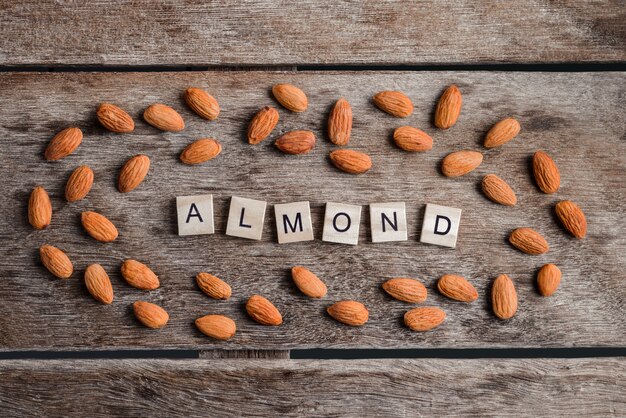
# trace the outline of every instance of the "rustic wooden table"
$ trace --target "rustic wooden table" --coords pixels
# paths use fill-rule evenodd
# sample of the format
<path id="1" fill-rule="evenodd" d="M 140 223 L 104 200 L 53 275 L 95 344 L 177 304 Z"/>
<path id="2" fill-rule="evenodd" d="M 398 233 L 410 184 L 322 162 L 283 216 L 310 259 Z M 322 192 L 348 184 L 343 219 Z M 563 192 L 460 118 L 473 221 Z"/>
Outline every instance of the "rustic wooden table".
<path id="1" fill-rule="evenodd" d="M 343 415 L 354 416 L 476 415 L 626 415 L 626 80 L 626 5 L 621 1 L 586 2 L 486 1 L 379 2 L 265 1 L 251 3 L 190 1 L 54 2 L 31 0 L 2 4 L 0 32 L 0 174 L 6 193 L 0 201 L 0 410 L 3 416 L 140 416 Z M 295 129 L 312 129 L 319 140 L 312 153 L 297 158 L 280 154 L 268 140 L 255 148 L 245 143 L 245 129 L 256 109 L 274 102 L 269 89 L 277 82 L 295 83 L 308 94 L 310 107 L 299 115 L 280 108 L 281 121 L 273 136 Z M 355 111 L 352 148 L 371 154 L 375 167 L 358 178 L 335 170 L 327 160 L 332 147 L 324 130 L 330 106 L 343 95 Z M 445 309 L 448 318 L 439 329 L 421 335 L 407 330 L 400 320 L 409 306 L 385 296 L 380 283 L 397 276 L 417 277 L 429 287 L 429 304 Z M 419 244 L 419 230 L 427 201 L 464 209 L 457 249 Z M 236 195 L 269 201 L 263 241 L 249 241 L 224 235 L 229 198 Z M 324 205 L 327 200 L 364 205 L 359 247 L 321 242 Z M 177 237 L 175 196 L 206 193 L 214 195 L 217 235 Z M 407 242 L 371 244 L 366 204 L 386 201 L 406 201 L 409 230 Z M 272 204 L 310 200 L 316 241 L 277 245 Z M 502 272 L 514 278 L 521 303 L 516 317 L 503 323 L 492 315 L 489 300 L 490 283 Z M 562 187 L 555 196 L 539 193 L 529 174 L 529 157 L 539 148 L 553 155 L 561 171 Z M 433 106 L 444 88 L 454 82 L 464 94 L 463 112 L 456 127 L 442 132 L 432 126 Z M 554 204 L 563 198 L 577 201 L 587 214 L 589 230 L 586 240 L 571 239 L 555 222 Z M 58 162 L 46 162 L 41 155 L 53 133 L 69 125 L 79 125 L 86 136 L 78 152 Z M 127 286 L 119 273 L 120 262 L 129 257 L 149 262 L 161 279 L 162 287 L 148 294 Z M 454 271 L 475 283 L 481 298 L 471 306 L 450 302 L 435 291 L 436 278 Z M 137 152 L 151 156 L 152 168 L 143 186 L 129 194 L 117 193 L 116 180 L 120 165 Z M 443 178 L 438 167 L 444 155 L 459 149 L 481 149 L 486 158 L 478 170 L 460 179 Z M 97 261 L 112 275 L 115 303 L 104 307 L 90 298 L 82 280 L 83 268 Z M 138 125 L 132 134 L 107 133 L 94 118 L 97 103 L 111 100 L 129 111 Z M 141 121 L 142 111 L 153 102 L 167 103 L 182 113 L 187 128 L 179 133 L 162 133 Z M 390 140 L 392 129 L 405 123 L 422 128 L 434 137 L 434 150 L 417 155 L 401 152 Z M 104 212 L 120 227 L 120 239 L 107 245 L 94 241 L 80 228 L 80 212 L 93 209 Z M 269 296 L 284 314 L 284 325 L 273 328 L 259 326 L 246 316 L 242 304 L 254 292 Z M 33 186 L 42 184 L 51 194 L 54 216 L 49 229 L 35 232 L 27 223 L 26 206 Z M 370 321 L 361 329 L 339 325 L 323 312 L 332 302 L 344 299 L 359 299 L 370 309 Z M 39 262 L 38 247 L 47 242 L 68 251 L 77 270 L 71 280 L 54 280 Z M 371 104 L 372 94 L 385 89 L 402 90 L 415 102 L 415 113 L 403 121 L 383 114 Z M 552 251 L 537 258 L 522 254 L 505 242 L 510 230 L 529 225 L 546 235 Z M 189 85 L 205 88 L 218 99 L 223 111 L 214 123 L 200 119 L 184 105 L 181 94 Z M 202 166 L 182 166 L 177 155 L 192 139 L 218 137 L 224 149 L 220 157 Z M 236 320 L 239 332 L 228 342 L 216 342 L 197 332 L 192 321 L 208 313 L 226 314 Z M 519 204 L 512 208 L 495 205 L 480 194 L 479 181 L 487 172 L 504 176 L 518 193 Z M 328 283 L 327 298 L 313 301 L 300 294 L 289 278 L 290 266 L 307 265 Z M 96 180 L 88 199 L 70 204 L 63 199 L 64 184 L 74 168 L 82 163 L 94 168 Z M 506 115 L 520 119 L 523 133 L 512 143 L 493 151 L 482 148 L 485 131 Z M 130 307 L 139 298 L 165 307 L 172 316 L 167 327 L 156 332 L 139 326 Z M 230 282 L 234 298 L 219 302 L 208 299 L 195 286 L 194 275 L 207 270 Z M 551 261 L 561 266 L 563 282 L 555 297 L 542 298 L 533 285 L 538 267 Z"/>

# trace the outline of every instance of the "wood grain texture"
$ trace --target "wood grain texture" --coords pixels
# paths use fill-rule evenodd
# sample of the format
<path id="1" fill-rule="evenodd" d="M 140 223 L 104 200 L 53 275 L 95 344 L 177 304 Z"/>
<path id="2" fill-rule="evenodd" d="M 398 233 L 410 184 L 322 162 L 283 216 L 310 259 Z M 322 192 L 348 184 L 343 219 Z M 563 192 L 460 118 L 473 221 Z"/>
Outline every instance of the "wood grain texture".
<path id="1" fill-rule="evenodd" d="M 508 0 L 495 2 L 469 0 L 416 2 L 397 0 L 353 2 L 267 0 L 251 2 L 209 2 L 198 0 L 181 2 L 144 0 L 128 2 L 27 0 L 18 2 L 4 2 L 0 8 L 0 65 L 231 65 L 375 64 L 494 63 L 510 62 L 517 63 L 614 62 L 626 60 L 626 11 L 621 0 L 585 1 Z"/>
<path id="2" fill-rule="evenodd" d="M 77 73 L 50 74 L 6 73 L 0 75 L 0 175 L 5 189 L 0 204 L 0 240 L 0 350 L 161 348 L 281 350 L 318 347 L 451 347 L 561 347 L 626 345 L 626 223 L 626 182 L 625 73 L 495 73 L 491 72 L 353 73 L 196 72 L 192 73 Z M 334 148 L 325 135 L 326 116 L 338 97 L 345 96 L 353 106 L 354 126 L 350 148 L 369 153 L 375 165 L 366 175 L 354 176 L 336 170 L 328 161 L 328 152 Z M 402 325 L 402 315 L 413 306 L 389 298 L 379 287 L 384 281 L 396 276 L 419 278 L 430 291 L 426 304 L 443 308 L 448 316 L 441 328 L 424 334 L 413 333 Z M 246 123 L 261 106 L 274 105 L 269 88 L 277 82 L 292 82 L 309 94 L 310 108 L 303 114 L 292 114 L 280 108 L 280 123 L 269 139 L 255 147 L 245 143 Z M 359 247 L 321 243 L 324 205 L 328 200 L 364 205 Z M 232 194 L 269 201 L 263 239 L 259 242 L 224 236 L 228 205 Z M 417 242 L 426 202 L 463 208 L 457 249 L 453 250 Z M 213 193 L 217 234 L 178 238 L 174 196 Z M 310 200 L 316 241 L 283 245 L 277 244 L 272 204 Z M 407 242 L 371 244 L 367 203 L 406 201 L 409 230 Z M 505 272 L 515 281 L 520 301 L 518 314 L 509 322 L 498 321 L 491 312 L 488 294 L 492 279 Z M 465 98 L 458 125 L 447 131 L 434 130 L 431 120 L 435 103 L 445 86 L 457 82 Z M 530 156 L 539 148 L 553 156 L 561 171 L 562 187 L 555 195 L 540 194 L 529 173 Z M 86 137 L 76 153 L 59 162 L 46 162 L 41 155 L 53 134 L 71 123 L 82 127 Z M 485 151 L 485 161 L 475 172 L 458 179 L 443 178 L 439 169 L 441 159 L 451 151 L 466 148 Z M 109 100 L 129 111 L 138 124 L 135 132 L 124 136 L 105 132 L 95 121 L 96 105 Z M 139 120 L 142 110 L 156 100 L 171 105 L 183 115 L 187 128 L 179 133 L 162 133 Z M 573 239 L 558 225 L 552 208 L 559 199 L 572 199 L 586 212 L 589 228 L 586 240 Z M 102 264 L 112 279 L 116 299 L 111 306 L 101 306 L 90 297 L 82 281 L 83 270 L 94 261 Z M 27 224 L 26 207 L 30 190 L 39 183 L 51 193 L 54 214 L 49 230 L 35 231 Z M 160 276 L 162 288 L 146 293 L 129 287 L 119 274 L 120 262 L 129 257 L 145 262 Z M 144 184 L 129 194 L 120 194 L 116 188 L 118 170 L 129 157 L 141 153 L 151 156 L 152 166 Z M 435 280 L 445 273 L 461 274 L 473 283 L 481 295 L 471 306 L 450 301 L 436 292 Z M 382 113 L 371 104 L 372 94 L 385 89 L 404 90 L 417 106 L 413 116 L 400 120 Z M 205 87 L 219 101 L 223 113 L 212 123 L 195 116 L 184 104 L 181 93 L 189 86 Z M 391 138 L 394 127 L 409 123 L 434 136 L 433 150 L 423 154 L 408 154 L 395 147 Z M 119 226 L 120 238 L 111 244 L 93 241 L 80 227 L 80 211 L 93 209 L 101 212 Z M 324 313 L 329 304 L 342 299 L 358 299 L 370 309 L 370 322 L 361 328 L 346 327 Z M 216 342 L 198 333 L 192 321 L 209 313 L 229 315 L 237 321 L 238 334 L 228 342 Z M 55 281 L 38 260 L 38 247 L 46 242 L 64 250 L 75 263 L 74 278 Z M 266 328 L 248 319 L 242 305 L 255 292 L 268 297 L 283 313 L 284 325 Z M 511 229 L 531 226 L 546 236 L 552 251 L 536 258 L 521 253 L 506 243 Z M 319 138 L 315 149 L 305 156 L 286 156 L 275 149 L 272 140 L 292 129 L 311 129 Z M 224 149 L 219 157 L 201 166 L 184 166 L 177 157 L 189 142 L 208 136 L 220 140 Z M 480 193 L 481 176 L 493 172 L 504 178 L 518 194 L 519 204 L 511 209 L 492 203 Z M 63 189 L 70 172 L 83 163 L 95 170 L 95 186 L 85 200 L 68 205 L 63 198 Z M 307 300 L 291 282 L 289 270 L 294 264 L 307 266 L 328 284 L 328 294 L 323 300 Z M 507 115 L 519 118 L 523 130 L 518 138 L 498 149 L 484 150 L 481 143 L 491 125 Z M 158 331 L 141 328 L 132 315 L 131 303 L 141 298 L 159 304 L 171 314 L 168 326 Z M 204 270 L 229 282 L 234 291 L 230 301 L 209 300 L 196 286 L 194 276 Z M 540 297 L 534 285 L 537 268 L 552 261 L 564 272 L 561 287 L 552 298 Z"/>
<path id="3" fill-rule="evenodd" d="M 357 416 L 361 417 L 452 416 L 624 416 L 626 412 L 626 361 L 622 359 L 607 359 L 451 360 L 438 359 L 420 360 L 289 361 L 281 360 L 185 360 L 12 361 L 0 362 L 0 406 L 6 416 L 173 416 Z"/>

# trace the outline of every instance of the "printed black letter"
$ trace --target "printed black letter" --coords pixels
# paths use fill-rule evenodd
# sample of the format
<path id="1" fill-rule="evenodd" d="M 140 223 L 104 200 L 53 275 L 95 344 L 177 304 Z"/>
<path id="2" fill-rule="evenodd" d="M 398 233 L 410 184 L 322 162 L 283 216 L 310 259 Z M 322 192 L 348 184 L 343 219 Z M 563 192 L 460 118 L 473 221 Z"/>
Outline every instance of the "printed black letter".
<path id="1" fill-rule="evenodd" d="M 186 221 L 186 223 L 189 223 L 191 218 L 193 217 L 197 217 L 201 223 L 203 220 L 195 204 L 196 203 L 192 203 L 190 207 Z"/>
<path id="2" fill-rule="evenodd" d="M 334 216 L 333 221 L 333 228 L 338 232 L 345 232 L 350 229 L 351 225 L 351 219 L 349 215 L 347 213 L 343 212 L 339 212 Z M 347 224 L 345 228 L 341 229 L 337 226 L 337 220 L 340 215 L 341 217 L 341 215 L 345 216 L 347 220 Z"/>
<path id="3" fill-rule="evenodd" d="M 245 207 L 243 207 L 241 211 L 240 222 L 239 221 L 239 226 L 245 228 L 251 228 L 251 225 L 248 225 L 243 223 L 245 212 Z"/>
<path id="4" fill-rule="evenodd" d="M 292 225 L 289 219 L 288 215 L 284 214 L 283 217 L 283 222 L 285 233 L 286 235 L 288 232 L 288 227 L 291 231 L 292 232 L 296 232 L 296 228 L 299 226 L 300 232 L 303 232 L 302 217 L 300 212 L 298 212 L 296 216 L 296 218 L 294 224 Z"/>
<path id="5" fill-rule="evenodd" d="M 441 215 L 437 215 L 436 218 L 435 226 L 434 230 L 434 234 L 439 235 L 445 235 L 450 231 L 451 227 L 451 221 L 448 217 Z M 439 221 L 440 219 L 445 220 L 447 223 L 447 227 L 444 232 L 439 232 L 438 229 L 439 225 Z"/>
<path id="6" fill-rule="evenodd" d="M 391 221 L 385 214 L 386 213 L 381 213 L 381 218 L 382 228 L 383 232 L 387 232 L 386 231 L 385 221 L 387 221 L 393 230 L 398 231 L 397 211 L 396 213 L 394 210 L 393 214 L 394 220 L 393 224 Z"/>

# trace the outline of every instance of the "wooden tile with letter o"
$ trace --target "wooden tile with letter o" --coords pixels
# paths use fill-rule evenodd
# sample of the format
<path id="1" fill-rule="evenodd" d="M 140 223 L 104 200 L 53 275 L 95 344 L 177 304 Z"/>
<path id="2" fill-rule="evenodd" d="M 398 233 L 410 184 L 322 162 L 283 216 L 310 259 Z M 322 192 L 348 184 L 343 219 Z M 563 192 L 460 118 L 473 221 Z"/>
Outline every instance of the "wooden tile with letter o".
<path id="1" fill-rule="evenodd" d="M 461 215 L 461 209 L 431 204 L 427 204 L 422 227 L 421 237 L 420 242 L 453 248 L 455 248 L 457 239 Z"/>
<path id="2" fill-rule="evenodd" d="M 389 203 L 380 203 L 370 204 L 370 221 L 372 242 L 375 243 L 395 241 L 407 241 L 407 224 L 405 206 L 405 202 L 391 202 Z"/>
<path id="3" fill-rule="evenodd" d="M 314 239 L 310 210 L 310 205 L 308 201 L 303 201 L 284 204 L 277 204 L 274 206 L 278 239 L 279 244 L 306 241 L 310 241 Z"/>
<path id="4" fill-rule="evenodd" d="M 212 195 L 183 196 L 176 197 L 178 225 L 178 232 L 179 236 L 210 234 L 214 234 L 214 224 L 213 201 Z"/>
<path id="5" fill-rule="evenodd" d="M 256 240 L 261 240 L 267 202 L 234 196 L 231 199 L 226 231 L 226 235 Z"/>
<path id="6" fill-rule="evenodd" d="M 354 245 L 358 244 L 361 213 L 361 206 L 338 203 L 328 202 L 326 206 L 322 240 L 326 242 L 330 242 Z"/>

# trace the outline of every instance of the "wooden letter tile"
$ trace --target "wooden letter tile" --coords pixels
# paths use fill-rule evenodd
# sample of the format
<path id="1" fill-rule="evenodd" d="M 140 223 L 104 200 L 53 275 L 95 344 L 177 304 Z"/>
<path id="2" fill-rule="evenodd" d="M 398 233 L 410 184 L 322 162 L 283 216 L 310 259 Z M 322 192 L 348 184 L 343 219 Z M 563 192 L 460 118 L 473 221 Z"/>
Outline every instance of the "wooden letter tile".
<path id="1" fill-rule="evenodd" d="M 313 240 L 314 238 L 310 210 L 310 205 L 308 201 L 283 204 L 276 204 L 274 207 L 275 211 L 276 223 L 279 244 Z"/>
<path id="2" fill-rule="evenodd" d="M 395 241 L 407 241 L 407 226 L 405 206 L 405 202 L 393 202 L 391 203 L 380 203 L 370 204 L 370 218 L 372 242 L 375 243 Z"/>
<path id="3" fill-rule="evenodd" d="M 426 243 L 448 247 L 455 248 L 456 244 L 461 215 L 461 209 L 431 204 L 427 204 L 423 223 L 420 241 Z"/>
<path id="4" fill-rule="evenodd" d="M 356 245 L 358 244 L 361 213 L 361 206 L 329 202 L 326 205 L 322 240 L 328 242 Z"/>
<path id="5" fill-rule="evenodd" d="M 234 236 L 244 238 L 255 240 L 261 240 L 263 228 L 266 206 L 267 202 L 233 196 L 231 200 L 227 224 L 226 235 Z"/>
<path id="6" fill-rule="evenodd" d="M 185 196 L 180 196 L 176 197 L 178 225 L 178 232 L 179 236 L 210 234 L 214 234 L 214 225 L 213 202 L 212 195 Z"/>

